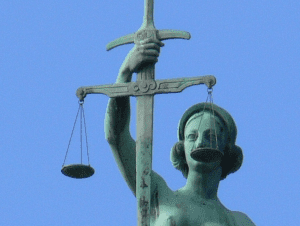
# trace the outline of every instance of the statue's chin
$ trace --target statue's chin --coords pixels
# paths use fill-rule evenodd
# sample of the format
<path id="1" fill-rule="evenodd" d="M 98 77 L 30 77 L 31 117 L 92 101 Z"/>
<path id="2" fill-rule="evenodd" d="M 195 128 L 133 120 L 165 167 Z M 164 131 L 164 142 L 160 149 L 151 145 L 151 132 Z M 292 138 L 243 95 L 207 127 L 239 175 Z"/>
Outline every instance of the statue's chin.
<path id="1" fill-rule="evenodd" d="M 223 153 L 217 149 L 213 148 L 200 148 L 193 150 L 191 153 L 191 157 L 195 160 L 200 162 L 204 162 L 209 163 L 214 162 L 221 161 L 223 156 Z"/>

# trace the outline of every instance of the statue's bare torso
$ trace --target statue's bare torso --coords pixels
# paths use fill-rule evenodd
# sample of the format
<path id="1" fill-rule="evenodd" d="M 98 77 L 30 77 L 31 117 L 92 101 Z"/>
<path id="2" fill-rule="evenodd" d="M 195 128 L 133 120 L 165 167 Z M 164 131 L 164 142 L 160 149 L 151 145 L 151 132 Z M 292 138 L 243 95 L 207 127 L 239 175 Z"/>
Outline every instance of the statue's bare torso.
<path id="1" fill-rule="evenodd" d="M 223 206 L 220 202 L 212 203 L 207 202 L 205 203 L 200 200 L 196 199 L 192 199 L 190 195 L 180 189 L 176 191 L 172 191 L 163 180 L 159 175 L 154 172 L 153 176 L 157 178 L 158 185 L 154 190 L 152 194 L 151 203 L 151 226 L 236 226 L 233 216 L 229 210 Z"/>

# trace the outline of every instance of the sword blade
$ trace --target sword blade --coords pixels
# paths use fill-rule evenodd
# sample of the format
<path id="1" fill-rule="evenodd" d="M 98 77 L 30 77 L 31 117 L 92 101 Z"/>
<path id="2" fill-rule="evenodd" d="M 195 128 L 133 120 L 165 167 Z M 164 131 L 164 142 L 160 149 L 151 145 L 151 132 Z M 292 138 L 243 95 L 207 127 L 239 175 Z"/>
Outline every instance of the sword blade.
<path id="1" fill-rule="evenodd" d="M 145 0 L 144 3 L 144 18 L 142 27 L 148 27 L 146 28 L 150 27 L 154 27 L 153 11 L 154 7 L 154 0 Z"/>
<path id="2" fill-rule="evenodd" d="M 138 215 L 138 226 L 150 226 L 150 218 L 151 196 L 151 183 L 152 161 L 153 126 L 154 95 L 144 95 L 137 97 L 137 128 L 136 135 L 137 133 L 136 154 L 136 192 Z M 147 82 L 155 79 L 155 64 L 151 64 L 145 66 L 139 71 L 136 79 L 147 87 Z"/>
<path id="3" fill-rule="evenodd" d="M 152 159 L 153 128 L 153 113 L 154 95 L 148 95 L 146 96 L 137 96 L 137 133 L 136 152 L 136 193 L 138 212 L 138 226 L 150 226 L 151 186 Z"/>

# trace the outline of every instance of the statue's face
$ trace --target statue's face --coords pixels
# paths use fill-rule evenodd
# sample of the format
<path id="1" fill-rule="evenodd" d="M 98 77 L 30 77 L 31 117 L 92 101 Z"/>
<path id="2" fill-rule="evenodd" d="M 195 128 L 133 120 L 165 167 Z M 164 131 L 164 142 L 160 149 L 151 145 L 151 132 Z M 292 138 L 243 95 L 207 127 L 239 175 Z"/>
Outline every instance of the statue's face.
<path id="1" fill-rule="evenodd" d="M 204 112 L 204 114 L 189 120 L 185 127 L 184 139 L 184 143 L 185 153 L 187 163 L 190 167 L 195 164 L 214 164 L 212 163 L 199 162 L 190 157 L 192 151 L 198 148 L 202 148 L 209 147 L 216 148 L 216 138 L 217 136 L 218 150 L 224 154 L 224 150 L 226 146 L 227 142 L 226 126 L 224 124 L 218 116 L 214 116 L 207 112 Z M 220 164 L 220 161 L 216 163 Z M 212 136 L 212 139 L 209 138 Z M 200 123 L 201 120 L 201 125 Z M 211 135 L 210 133 L 211 130 Z"/>

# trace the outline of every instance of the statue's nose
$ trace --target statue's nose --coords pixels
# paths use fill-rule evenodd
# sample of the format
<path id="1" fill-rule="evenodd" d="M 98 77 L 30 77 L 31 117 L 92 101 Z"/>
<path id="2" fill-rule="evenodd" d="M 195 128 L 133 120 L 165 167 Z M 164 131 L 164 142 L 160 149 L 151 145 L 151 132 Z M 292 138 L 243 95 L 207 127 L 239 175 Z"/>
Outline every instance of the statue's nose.
<path id="1" fill-rule="evenodd" d="M 209 146 L 209 142 L 203 137 L 198 137 L 198 138 L 195 143 L 195 147 L 198 148 L 203 148 Z"/>

